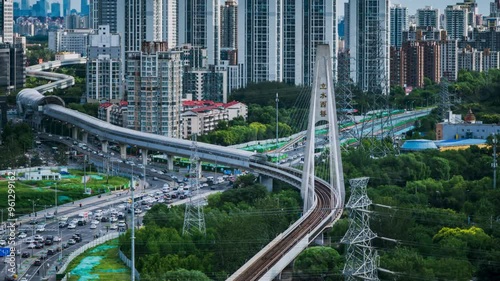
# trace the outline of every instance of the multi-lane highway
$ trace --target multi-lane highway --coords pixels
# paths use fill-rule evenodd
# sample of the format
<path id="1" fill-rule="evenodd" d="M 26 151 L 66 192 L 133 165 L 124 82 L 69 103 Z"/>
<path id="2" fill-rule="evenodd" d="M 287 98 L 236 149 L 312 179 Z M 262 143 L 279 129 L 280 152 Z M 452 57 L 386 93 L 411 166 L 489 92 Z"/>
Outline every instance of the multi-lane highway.
<path id="1" fill-rule="evenodd" d="M 21 223 L 17 230 L 17 247 L 19 251 L 17 259 L 19 278 L 24 277 L 28 280 L 38 280 L 46 275 L 53 281 L 56 268 L 61 266 L 66 256 L 82 245 L 93 240 L 96 235 L 100 236 L 109 232 L 124 230 L 120 225 L 120 221 L 124 221 L 126 226 L 130 226 L 131 212 L 127 211 L 130 207 L 130 195 L 124 190 L 103 195 L 100 199 L 96 196 L 57 207 L 57 215 L 49 219 L 45 218 L 45 214 L 54 214 L 55 208 L 46 209 L 46 213 L 38 212 L 36 217 L 32 214 L 20 218 Z M 138 224 L 142 221 L 142 217 L 150 206 L 156 204 L 182 204 L 190 199 L 164 201 L 160 185 L 159 187 L 136 191 L 135 197 L 137 201 L 137 208 L 142 210 L 137 215 L 136 223 Z M 45 241 L 43 248 L 33 248 L 29 245 L 34 238 L 39 238 L 37 234 L 45 239 L 49 236 L 62 238 L 59 242 L 54 241 L 52 245 L 45 245 Z M 82 225 L 77 222 L 75 228 L 69 229 L 67 225 L 59 227 L 60 222 L 64 221 L 81 220 L 87 214 L 86 223 Z M 215 191 L 203 187 L 191 200 L 201 200 Z M 102 214 L 96 227 L 91 227 L 92 221 L 96 221 L 95 213 L 102 209 Z M 6 276 L 6 266 L 2 264 L 0 280 L 4 280 Z M 73 244 L 68 242 L 79 234 L 82 240 Z M 45 224 L 44 231 L 37 231 L 41 224 Z M 27 237 L 19 238 L 20 233 L 26 233 Z M 168 182 L 171 186 L 175 186 L 175 182 Z M 35 260 L 39 260 L 40 264 L 35 264 Z M 217 188 L 222 189 L 222 185 Z M 141 202 L 149 202 L 146 204 Z"/>

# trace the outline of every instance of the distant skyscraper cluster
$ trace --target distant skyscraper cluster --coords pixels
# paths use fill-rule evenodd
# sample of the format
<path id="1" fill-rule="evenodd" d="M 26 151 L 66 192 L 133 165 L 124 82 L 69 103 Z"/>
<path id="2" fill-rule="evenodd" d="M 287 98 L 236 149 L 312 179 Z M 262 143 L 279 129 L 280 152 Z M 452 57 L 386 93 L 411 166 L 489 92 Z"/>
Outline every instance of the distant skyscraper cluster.
<path id="1" fill-rule="evenodd" d="M 377 85 L 387 85 L 397 85 L 410 88 L 424 86 L 424 77 L 438 83 L 443 78 L 456 81 L 459 69 L 483 71 L 493 68 L 499 68 L 500 36 L 500 1 L 491 2 L 489 15 L 479 15 L 476 0 L 466 0 L 447 6 L 443 12 L 429 6 L 418 9 L 416 15 L 409 15 L 406 7 L 399 5 L 389 6 L 388 0 L 351 0 L 345 4 L 344 27 L 345 34 L 339 56 L 339 82 L 353 82 L 365 91 L 376 89 Z M 385 77 L 389 82 L 384 84 Z"/>

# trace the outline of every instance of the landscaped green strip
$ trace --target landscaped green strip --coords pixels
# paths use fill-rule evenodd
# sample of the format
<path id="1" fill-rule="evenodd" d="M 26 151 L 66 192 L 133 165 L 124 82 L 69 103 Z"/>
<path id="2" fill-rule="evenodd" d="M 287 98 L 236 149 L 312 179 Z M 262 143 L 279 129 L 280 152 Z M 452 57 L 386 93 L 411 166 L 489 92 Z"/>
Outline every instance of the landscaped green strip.
<path id="1" fill-rule="evenodd" d="M 68 281 L 104 280 L 130 280 L 130 270 L 120 259 L 118 253 L 118 239 L 114 239 L 93 248 L 89 249 L 77 257 L 70 263 L 66 272 L 70 274 Z"/>

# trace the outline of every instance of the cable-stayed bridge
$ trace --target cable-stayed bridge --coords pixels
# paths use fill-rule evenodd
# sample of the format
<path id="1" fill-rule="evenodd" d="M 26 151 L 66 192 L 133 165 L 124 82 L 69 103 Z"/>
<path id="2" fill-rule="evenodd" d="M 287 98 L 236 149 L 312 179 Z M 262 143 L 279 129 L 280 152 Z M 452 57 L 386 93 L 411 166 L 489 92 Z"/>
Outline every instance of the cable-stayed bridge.
<path id="1" fill-rule="evenodd" d="M 209 144 L 198 143 L 198 156 L 201 161 L 216 162 L 256 172 L 262 177 L 272 178 L 286 182 L 300 189 L 304 202 L 304 211 L 302 216 L 289 228 L 278 236 L 231 276 L 228 280 L 271 280 L 293 261 L 297 255 L 319 236 L 325 228 L 331 227 L 340 216 L 343 210 L 345 193 L 341 159 L 339 135 L 337 125 L 335 99 L 333 85 L 331 56 L 327 45 L 319 45 L 316 55 L 315 77 L 310 102 L 304 157 L 303 170 L 280 166 L 266 161 L 257 153 Z M 192 152 L 191 147 L 192 141 L 171 138 L 149 133 L 141 132 L 113 125 L 82 113 L 66 108 L 63 100 L 54 96 L 44 96 L 39 92 L 45 92 L 52 87 L 50 83 L 34 89 L 24 89 L 16 96 L 19 113 L 35 128 L 43 130 L 43 119 L 48 118 L 59 120 L 72 128 L 72 136 L 76 139 L 79 135 L 85 143 L 89 135 L 97 135 L 103 143 L 103 150 L 106 151 L 108 142 L 118 143 L 123 148 L 127 145 L 136 146 L 144 150 L 159 151 L 169 155 L 189 157 Z M 326 123 L 329 128 L 327 135 L 329 140 L 326 158 L 328 165 L 325 180 L 315 175 L 315 126 Z M 122 149 L 121 158 L 127 157 Z"/>

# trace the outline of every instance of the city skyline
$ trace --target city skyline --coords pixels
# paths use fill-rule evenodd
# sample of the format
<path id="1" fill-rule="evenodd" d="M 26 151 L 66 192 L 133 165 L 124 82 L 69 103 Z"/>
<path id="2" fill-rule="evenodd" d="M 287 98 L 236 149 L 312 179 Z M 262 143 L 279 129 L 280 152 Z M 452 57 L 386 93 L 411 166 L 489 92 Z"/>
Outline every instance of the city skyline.
<path id="1" fill-rule="evenodd" d="M 414 15 L 417 9 L 423 8 L 426 6 L 431 6 L 440 10 L 442 14 L 446 6 L 455 4 L 462 1 L 458 0 L 443 0 L 439 1 L 431 0 L 423 0 L 419 1 L 409 0 L 391 0 L 391 5 L 396 4 L 400 4 L 403 6 L 408 8 L 408 15 Z M 485 15 L 489 14 L 489 4 L 494 0 L 476 0 L 478 7 L 479 14 Z M 338 13 L 337 17 L 341 17 L 344 16 L 344 3 L 348 2 L 345 0 L 335 0 L 337 4 L 338 9 Z M 80 4 L 81 0 L 70 0 L 71 4 L 71 9 L 76 9 L 74 10 L 80 11 Z M 62 4 L 63 0 L 49 0 L 48 3 L 60 3 Z M 38 0 L 29 0 L 29 5 L 33 5 Z M 219 0 L 219 4 L 223 4 L 226 0 Z M 20 2 L 20 0 L 16 0 L 13 2 Z"/>

